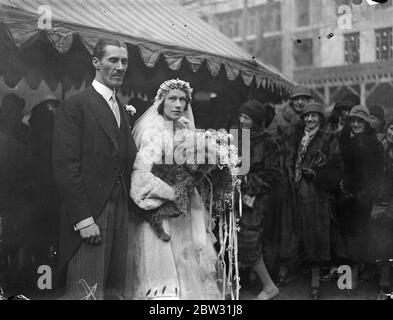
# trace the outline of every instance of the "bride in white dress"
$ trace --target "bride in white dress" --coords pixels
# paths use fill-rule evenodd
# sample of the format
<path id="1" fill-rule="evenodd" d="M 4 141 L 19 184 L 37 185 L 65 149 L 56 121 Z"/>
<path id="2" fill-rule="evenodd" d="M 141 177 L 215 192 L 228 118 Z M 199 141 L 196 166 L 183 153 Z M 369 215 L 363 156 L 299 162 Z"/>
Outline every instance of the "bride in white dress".
<path id="1" fill-rule="evenodd" d="M 197 190 L 195 187 L 189 197 L 189 211 L 186 215 L 173 218 L 164 218 L 163 225 L 165 232 L 170 235 L 170 241 L 166 242 L 158 237 L 148 222 L 131 223 L 130 235 L 132 243 L 129 253 L 129 266 L 128 285 L 133 287 L 133 299 L 163 299 L 204 300 L 223 299 L 217 281 L 217 254 L 214 248 L 211 230 L 207 230 L 209 223 L 207 214 Z M 158 91 L 154 104 L 136 122 L 133 132 L 138 150 L 132 175 L 130 195 L 138 207 L 144 210 L 151 210 L 159 207 L 167 201 L 175 201 L 177 195 L 175 189 L 151 173 L 154 163 L 162 163 L 163 154 L 173 154 L 173 138 L 178 129 L 196 129 L 190 103 L 192 90 L 187 82 L 177 79 L 164 82 Z"/>

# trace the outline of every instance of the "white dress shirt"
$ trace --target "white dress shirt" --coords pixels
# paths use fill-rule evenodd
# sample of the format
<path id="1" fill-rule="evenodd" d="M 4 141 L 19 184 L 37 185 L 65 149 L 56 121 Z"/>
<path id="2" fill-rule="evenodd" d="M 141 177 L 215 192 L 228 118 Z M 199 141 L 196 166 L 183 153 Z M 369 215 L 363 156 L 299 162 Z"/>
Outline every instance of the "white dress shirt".
<path id="1" fill-rule="evenodd" d="M 109 88 L 96 80 L 93 80 L 93 81 L 92 85 L 97 92 L 105 99 L 112 111 L 114 115 L 118 125 L 120 128 L 120 118 L 119 107 L 116 100 L 115 99 L 112 101 L 111 97 L 115 97 L 115 91 Z"/>

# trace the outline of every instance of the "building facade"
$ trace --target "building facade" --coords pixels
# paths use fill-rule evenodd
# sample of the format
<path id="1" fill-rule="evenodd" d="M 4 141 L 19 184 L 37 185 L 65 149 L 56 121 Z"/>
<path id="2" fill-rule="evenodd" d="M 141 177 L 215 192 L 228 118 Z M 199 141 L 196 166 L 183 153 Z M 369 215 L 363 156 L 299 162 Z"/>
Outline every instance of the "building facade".
<path id="1" fill-rule="evenodd" d="M 363 104 L 369 105 L 378 104 L 387 109 L 393 109 L 393 11 L 392 0 L 388 0 L 383 4 L 370 5 L 368 0 L 220 0 L 203 0 L 195 1 L 189 0 L 189 7 L 198 11 L 201 16 L 255 56 L 277 67 L 285 74 L 291 77 L 296 81 L 311 87 L 316 98 L 327 105 L 331 105 L 349 92 L 359 95 Z"/>

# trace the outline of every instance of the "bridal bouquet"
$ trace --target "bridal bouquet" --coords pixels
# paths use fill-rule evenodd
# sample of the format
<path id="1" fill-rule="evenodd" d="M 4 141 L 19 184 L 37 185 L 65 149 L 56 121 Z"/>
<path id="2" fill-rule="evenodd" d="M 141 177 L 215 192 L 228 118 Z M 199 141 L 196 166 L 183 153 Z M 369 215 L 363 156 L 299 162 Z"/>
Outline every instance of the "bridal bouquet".
<path id="1" fill-rule="evenodd" d="M 180 215 L 185 215 L 189 212 L 190 194 L 195 187 L 199 188 L 205 178 L 212 172 L 217 170 L 221 171 L 225 168 L 229 168 L 232 173 L 236 174 L 236 166 L 238 162 L 236 153 L 237 149 L 228 143 L 229 136 L 222 133 L 208 132 L 184 128 L 176 130 L 169 153 L 163 154 L 161 163 L 154 164 L 152 168 L 152 174 L 164 181 L 175 189 L 177 196 L 175 201 L 166 203 L 160 207 L 149 212 L 148 219 L 156 233 L 162 240 L 169 241 L 170 237 L 164 230 L 162 226 L 163 218 L 176 217 Z M 229 173 L 223 171 L 224 175 L 216 173 L 213 176 L 224 176 Z"/>
<path id="2" fill-rule="evenodd" d="M 238 155 L 238 148 L 232 143 L 234 138 L 224 130 L 220 130 L 206 133 L 216 144 L 218 159 L 218 165 L 208 175 L 201 186 L 201 194 L 210 216 L 213 225 L 211 229 L 215 228 L 219 238 L 220 249 L 218 253 L 220 277 L 222 284 L 223 299 L 226 299 L 227 294 L 230 294 L 231 298 L 235 300 L 239 300 L 240 282 L 238 263 L 238 252 L 237 237 L 239 218 L 236 213 L 241 211 L 241 203 L 237 201 L 241 198 L 241 181 L 238 176 L 239 170 L 240 159 Z M 217 227 L 213 226 L 217 224 Z"/>

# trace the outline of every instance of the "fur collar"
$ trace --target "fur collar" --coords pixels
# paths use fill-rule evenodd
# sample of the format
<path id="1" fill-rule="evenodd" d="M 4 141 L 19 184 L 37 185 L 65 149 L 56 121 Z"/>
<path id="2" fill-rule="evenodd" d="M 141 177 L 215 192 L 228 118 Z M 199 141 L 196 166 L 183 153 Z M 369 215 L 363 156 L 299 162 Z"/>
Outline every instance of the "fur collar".
<path id="1" fill-rule="evenodd" d="M 300 115 L 299 114 L 295 112 L 292 105 L 288 103 L 284 108 L 282 112 L 282 115 L 285 120 L 285 121 L 289 122 L 293 122 L 298 120 L 300 119 Z"/>

